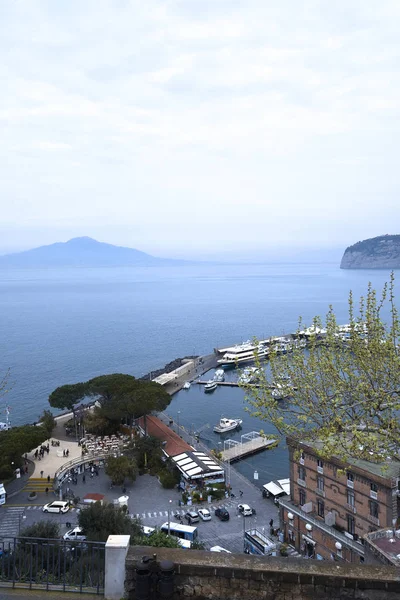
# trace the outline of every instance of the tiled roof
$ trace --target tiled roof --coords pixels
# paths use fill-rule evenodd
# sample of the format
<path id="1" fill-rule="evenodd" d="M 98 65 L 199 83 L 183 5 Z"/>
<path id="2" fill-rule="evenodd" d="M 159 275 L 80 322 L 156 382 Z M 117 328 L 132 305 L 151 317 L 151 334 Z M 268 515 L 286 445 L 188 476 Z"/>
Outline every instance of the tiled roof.
<path id="1" fill-rule="evenodd" d="M 193 448 L 183 440 L 169 427 L 162 422 L 161 420 L 154 416 L 146 416 L 147 433 L 165 443 L 163 447 L 164 451 L 170 456 L 175 456 L 181 454 L 182 452 L 194 450 Z M 144 430 L 144 419 L 142 416 L 138 421 L 139 426 Z"/>

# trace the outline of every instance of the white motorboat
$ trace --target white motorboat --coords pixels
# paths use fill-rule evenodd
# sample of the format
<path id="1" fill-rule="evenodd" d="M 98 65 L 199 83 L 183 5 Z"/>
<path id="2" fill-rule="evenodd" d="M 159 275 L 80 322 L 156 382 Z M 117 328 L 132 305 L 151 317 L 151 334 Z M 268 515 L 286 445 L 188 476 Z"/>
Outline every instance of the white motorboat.
<path id="1" fill-rule="evenodd" d="M 218 382 L 223 382 L 225 379 L 225 374 L 223 369 L 217 369 L 215 372 L 214 377 L 213 379 Z"/>
<path id="2" fill-rule="evenodd" d="M 246 367 L 241 374 L 238 379 L 238 383 L 241 384 L 246 384 L 254 382 L 257 378 L 258 372 L 259 374 L 259 369 L 256 367 Z"/>
<path id="3" fill-rule="evenodd" d="M 274 383 L 273 386 L 274 386 L 271 393 L 272 397 L 276 400 L 282 400 L 288 398 L 293 395 L 293 391 L 296 389 L 288 382 L 284 382 L 286 383 Z"/>
<path id="4" fill-rule="evenodd" d="M 220 425 L 215 426 L 213 430 L 214 432 L 219 433 L 223 433 L 237 429 L 239 429 L 242 423 L 242 419 L 235 419 L 221 418 L 219 424 Z"/>
<path id="5" fill-rule="evenodd" d="M 213 392 L 217 387 L 218 386 L 218 382 L 215 380 L 210 380 L 205 384 L 204 388 L 204 392 L 207 393 Z"/>
<path id="6" fill-rule="evenodd" d="M 188 381 L 186 381 L 183 385 L 183 389 L 190 389 L 191 385 L 192 384 Z"/>

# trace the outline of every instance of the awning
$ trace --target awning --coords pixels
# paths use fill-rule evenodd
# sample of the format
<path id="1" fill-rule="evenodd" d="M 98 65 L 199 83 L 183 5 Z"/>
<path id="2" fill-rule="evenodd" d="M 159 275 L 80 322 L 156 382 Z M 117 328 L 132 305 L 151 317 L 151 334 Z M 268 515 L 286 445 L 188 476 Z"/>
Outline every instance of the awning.
<path id="1" fill-rule="evenodd" d="M 276 496 L 285 493 L 285 490 L 281 487 L 272 481 L 268 483 L 263 485 L 263 488 L 267 491 L 274 496 Z"/>
<path id="2" fill-rule="evenodd" d="M 316 545 L 316 541 L 315 541 L 311 538 L 308 537 L 303 534 L 302 537 L 302 539 L 308 543 L 312 544 L 314 546 Z"/>
<path id="3" fill-rule="evenodd" d="M 277 480 L 277 482 L 282 488 L 287 495 L 290 495 L 290 479 L 280 479 L 282 480 Z"/>

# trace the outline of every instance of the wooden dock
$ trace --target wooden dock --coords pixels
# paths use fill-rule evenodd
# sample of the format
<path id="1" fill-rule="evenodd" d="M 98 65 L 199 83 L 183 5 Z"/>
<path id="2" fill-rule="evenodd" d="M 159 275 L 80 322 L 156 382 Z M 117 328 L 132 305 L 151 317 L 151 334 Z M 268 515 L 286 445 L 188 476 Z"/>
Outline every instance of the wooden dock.
<path id="1" fill-rule="evenodd" d="M 217 384 L 219 386 L 235 387 L 239 387 L 239 385 L 238 381 L 218 381 Z M 200 385 L 205 385 L 211 380 L 200 380 L 196 382 Z M 245 385 L 250 385 L 255 387 L 259 387 L 259 384 L 255 383 L 249 383 Z"/>
<path id="2" fill-rule="evenodd" d="M 222 460 L 231 463 L 238 461 L 248 456 L 270 448 L 276 447 L 278 442 L 274 439 L 267 439 L 259 435 L 245 442 L 238 443 L 222 452 Z"/>

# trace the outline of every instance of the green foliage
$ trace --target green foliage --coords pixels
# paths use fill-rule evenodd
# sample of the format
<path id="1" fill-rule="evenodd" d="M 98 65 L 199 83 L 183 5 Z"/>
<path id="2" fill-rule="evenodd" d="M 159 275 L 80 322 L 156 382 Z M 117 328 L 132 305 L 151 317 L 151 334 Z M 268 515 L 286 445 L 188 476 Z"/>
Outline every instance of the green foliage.
<path id="1" fill-rule="evenodd" d="M 196 541 L 192 542 L 191 549 L 194 550 L 205 550 L 205 544 L 202 542 L 198 540 L 194 540 Z"/>
<path id="2" fill-rule="evenodd" d="M 349 298 L 349 318 L 348 333 L 343 335 L 331 306 L 324 322 L 316 316 L 311 324 L 316 334 L 311 336 L 306 350 L 294 345 L 292 352 L 280 357 L 273 349 L 270 355 L 269 374 L 264 373 L 260 360 L 256 356 L 256 365 L 264 375 L 260 380 L 261 388 L 244 385 L 252 414 L 273 424 L 282 435 L 313 445 L 322 457 L 338 456 L 345 461 L 351 457 L 381 462 L 396 456 L 400 434 L 400 423 L 398 416 L 400 405 L 400 325 L 394 295 L 394 277 L 392 273 L 390 283 L 385 285 L 379 299 L 375 290 L 369 284 L 366 296 L 361 298 L 357 310 L 351 292 Z M 271 387 L 277 382 L 287 389 L 290 400 L 283 403 L 272 396 Z M 322 340 L 318 333 L 323 328 L 327 331 Z M 304 328 L 300 320 L 298 336 Z"/>
<path id="3" fill-rule="evenodd" d="M 180 479 L 180 476 L 178 472 L 167 470 L 165 467 L 164 470 L 159 473 L 159 479 L 161 484 L 163 488 L 167 489 L 171 489 L 175 487 L 179 483 Z"/>
<path id="4" fill-rule="evenodd" d="M 123 485 L 126 480 L 134 481 L 136 478 L 138 470 L 137 465 L 135 460 L 126 456 L 122 456 L 116 457 L 110 456 L 107 460 L 105 468 L 105 472 L 110 478 L 113 484 L 118 485 Z"/>
<path id="5" fill-rule="evenodd" d="M 140 544 L 143 545 L 155 547 L 180 548 L 177 538 L 173 536 L 169 536 L 165 533 L 157 529 L 149 536 L 142 536 L 140 539 Z"/>
<path id="6" fill-rule="evenodd" d="M 151 436 L 146 436 L 144 437 L 139 437 L 134 440 L 133 452 L 139 468 L 149 468 L 153 466 L 157 467 L 157 471 L 163 464 L 162 459 L 163 454 L 162 452 L 160 440 Z"/>
<path id="7" fill-rule="evenodd" d="M 61 409 L 74 410 L 75 406 L 87 395 L 85 383 L 78 383 L 76 384 L 68 384 L 57 388 L 49 395 L 49 404 L 54 408 Z"/>
<path id="8" fill-rule="evenodd" d="M 42 538 L 57 539 L 60 537 L 59 524 L 53 521 L 39 521 L 23 529 L 20 533 L 21 537 L 36 538 Z"/>
<path id="9" fill-rule="evenodd" d="M 47 433 L 48 438 L 50 438 L 54 429 L 56 426 L 56 421 L 53 415 L 50 410 L 45 409 L 39 419 L 39 421 Z"/>
<path id="10" fill-rule="evenodd" d="M 139 520 L 131 519 L 122 508 L 114 506 L 108 503 L 103 504 L 96 502 L 81 510 L 78 516 L 78 521 L 79 525 L 85 532 L 89 540 L 94 541 L 106 541 L 109 535 L 130 535 L 134 537 L 140 537 L 142 533 Z"/>
<path id="11" fill-rule="evenodd" d="M 0 480 L 6 480 L 13 476 L 14 469 L 22 467 L 23 461 L 23 455 L 41 444 L 48 439 L 48 432 L 41 426 L 25 425 L 18 427 L 14 427 L 7 431 L 0 431 Z"/>

